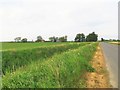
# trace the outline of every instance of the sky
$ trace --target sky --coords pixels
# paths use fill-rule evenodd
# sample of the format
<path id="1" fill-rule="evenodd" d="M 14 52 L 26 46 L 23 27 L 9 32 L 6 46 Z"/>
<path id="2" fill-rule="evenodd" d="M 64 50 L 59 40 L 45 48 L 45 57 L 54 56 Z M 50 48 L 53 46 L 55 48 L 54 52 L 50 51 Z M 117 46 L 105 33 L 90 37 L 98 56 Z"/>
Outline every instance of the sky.
<path id="1" fill-rule="evenodd" d="M 47 38 L 54 36 L 59 37 L 67 35 L 68 36 L 68 40 L 74 40 L 75 36 L 79 33 L 85 33 L 83 34 L 87 35 L 90 33 L 94 32 L 99 35 L 98 36 L 99 39 L 103 38 L 108 39 L 118 39 L 118 1 L 120 0 L 0 0 L 0 41 L 14 41 L 14 38 L 17 37 L 27 38 L 29 41 L 34 40 L 36 40 L 37 36 L 41 36 L 46 40 L 50 40 Z"/>

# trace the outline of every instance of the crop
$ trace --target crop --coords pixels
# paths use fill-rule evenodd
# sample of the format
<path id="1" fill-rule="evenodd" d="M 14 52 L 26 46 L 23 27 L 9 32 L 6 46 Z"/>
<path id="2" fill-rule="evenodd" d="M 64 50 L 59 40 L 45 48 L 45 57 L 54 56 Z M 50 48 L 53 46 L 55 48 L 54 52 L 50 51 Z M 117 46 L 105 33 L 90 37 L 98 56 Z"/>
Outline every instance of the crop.
<path id="1" fill-rule="evenodd" d="M 13 72 L 9 73 L 8 72 L 5 76 L 4 74 L 2 80 L 3 84 L 3 88 L 68 88 L 79 87 L 83 87 L 85 86 L 82 80 L 83 79 L 82 77 L 85 73 L 90 71 L 90 72 L 94 71 L 94 70 L 90 64 L 89 61 L 91 60 L 94 53 L 96 49 L 97 43 L 92 43 L 84 46 L 83 45 L 76 48 L 70 49 L 73 47 L 68 46 L 69 48 L 69 50 L 67 50 L 59 54 L 57 53 L 48 58 L 43 58 L 43 61 L 38 60 L 34 62 L 30 62 L 32 63 L 26 66 L 27 67 L 22 67 Z M 75 43 L 73 46 L 77 46 Z M 79 82 L 79 86 L 78 84 Z"/>
<path id="2" fill-rule="evenodd" d="M 85 45 L 85 43 L 80 44 L 81 43 L 77 44 L 70 44 L 60 45 L 56 45 L 48 47 L 43 47 L 31 49 L 23 50 L 14 50 L 8 51 L 10 50 L 6 51 L 3 51 L 2 54 L 2 71 L 5 76 L 6 72 L 9 73 L 13 72 L 14 71 L 19 68 L 29 64 L 38 60 L 41 61 L 45 60 L 45 59 L 50 57 L 55 54 L 59 54 L 69 49 L 74 49 L 79 47 L 80 46 Z"/>
<path id="3" fill-rule="evenodd" d="M 40 42 L 26 43 L 20 43 L 22 42 L 19 43 L 15 42 L 17 43 L 13 42 L 2 42 L 4 43 L 0 43 L 0 44 L 2 47 L 3 48 L 0 47 L 0 50 L 4 51 L 8 51 L 9 49 L 9 51 L 14 50 L 12 51 L 17 50 L 17 51 L 20 50 L 24 50 L 37 48 L 44 47 L 58 46 L 61 45 L 71 44 L 74 42 Z"/>
<path id="4" fill-rule="evenodd" d="M 4 43 L 0 43 L 1 46 L 2 44 L 2 48 L 0 48 L 0 50 L 8 50 L 6 51 L 11 50 L 21 50 L 30 49 L 44 47 L 48 47 L 54 45 L 58 45 L 65 44 L 68 42 L 63 43 L 59 42 L 53 43 L 55 42 L 47 42 L 43 43 L 45 42 L 33 43 L 18 43 L 12 42 L 14 43 L 10 42 L 2 42 Z"/>

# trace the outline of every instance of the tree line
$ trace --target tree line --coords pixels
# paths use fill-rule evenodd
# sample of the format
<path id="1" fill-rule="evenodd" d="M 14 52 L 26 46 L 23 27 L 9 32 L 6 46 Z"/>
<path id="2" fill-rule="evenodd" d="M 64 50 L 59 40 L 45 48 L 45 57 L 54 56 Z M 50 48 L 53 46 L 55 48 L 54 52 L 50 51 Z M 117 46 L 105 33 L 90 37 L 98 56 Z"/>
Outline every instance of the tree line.
<path id="1" fill-rule="evenodd" d="M 75 38 L 74 41 L 77 42 L 96 42 L 98 40 L 98 36 L 99 35 L 95 34 L 95 32 L 91 32 L 93 33 L 89 33 L 86 37 L 84 33 L 78 33 Z M 45 41 L 42 37 L 43 36 L 37 36 L 37 40 L 36 38 L 35 42 L 67 42 L 67 35 L 61 37 L 57 37 L 53 36 L 54 37 L 49 37 L 49 41 Z M 16 37 L 14 40 L 16 41 L 14 42 L 28 42 L 27 38 Z M 32 40 L 31 42 L 33 42 Z"/>
<path id="2" fill-rule="evenodd" d="M 90 34 L 86 36 L 82 33 L 77 34 L 75 38 L 75 41 L 78 42 L 86 42 L 84 41 L 93 42 L 91 41 L 96 42 L 98 40 L 98 36 L 99 35 L 95 34 L 95 32 L 94 32 L 90 33 Z"/>

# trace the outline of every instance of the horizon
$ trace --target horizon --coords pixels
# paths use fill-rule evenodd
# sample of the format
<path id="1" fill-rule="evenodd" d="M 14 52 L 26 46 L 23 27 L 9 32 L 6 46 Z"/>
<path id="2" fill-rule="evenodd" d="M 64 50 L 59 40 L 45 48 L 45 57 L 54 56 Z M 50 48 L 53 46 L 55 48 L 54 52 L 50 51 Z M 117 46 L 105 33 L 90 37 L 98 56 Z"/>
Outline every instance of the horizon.
<path id="1" fill-rule="evenodd" d="M 48 38 L 53 36 L 60 37 L 67 35 L 68 37 L 68 41 L 73 41 L 77 33 L 84 33 L 86 37 L 89 33 L 95 32 L 98 36 L 98 41 L 102 38 L 107 39 L 118 39 L 118 2 L 119 0 L 92 0 L 80 0 L 82 1 L 76 0 L 50 0 L 52 1 L 46 0 L 9 0 L 0 0 L 0 22 L 1 28 L 0 30 L 1 34 L 0 38 L 0 42 L 5 41 L 14 41 L 14 38 L 18 37 L 27 38 L 29 42 L 30 41 L 35 41 L 38 35 L 39 37 L 39 35 L 48 42 Z"/>

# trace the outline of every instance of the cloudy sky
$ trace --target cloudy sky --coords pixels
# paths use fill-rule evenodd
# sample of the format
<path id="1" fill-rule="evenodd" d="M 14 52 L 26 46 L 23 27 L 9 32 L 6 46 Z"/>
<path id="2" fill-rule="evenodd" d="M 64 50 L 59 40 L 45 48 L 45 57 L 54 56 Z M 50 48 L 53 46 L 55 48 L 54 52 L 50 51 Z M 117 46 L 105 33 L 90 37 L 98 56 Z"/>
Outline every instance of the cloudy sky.
<path id="1" fill-rule="evenodd" d="M 99 35 L 99 39 L 103 37 L 104 38 L 109 39 L 109 38 L 113 39 L 113 38 L 117 39 L 118 37 L 118 1 L 120 0 L 0 0 L 0 30 L 1 34 L 0 41 L 10 41 L 14 40 L 14 38 L 19 36 L 23 38 L 28 38 L 28 40 L 36 40 L 37 35 L 41 35 L 46 41 L 51 36 L 58 36 L 58 37 L 66 35 L 68 36 L 68 40 L 74 40 L 75 37 L 77 33 L 83 33 L 87 35 L 93 31 Z"/>

